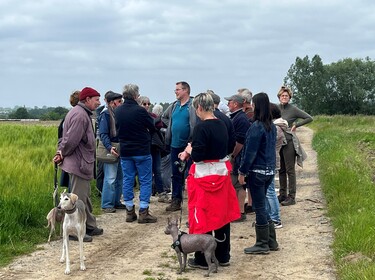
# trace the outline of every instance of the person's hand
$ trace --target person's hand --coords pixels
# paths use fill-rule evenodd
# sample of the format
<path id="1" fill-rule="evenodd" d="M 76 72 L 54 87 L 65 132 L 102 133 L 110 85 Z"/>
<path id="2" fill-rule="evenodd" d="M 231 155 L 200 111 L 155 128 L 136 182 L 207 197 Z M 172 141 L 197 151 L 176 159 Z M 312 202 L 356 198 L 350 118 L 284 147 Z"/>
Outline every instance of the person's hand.
<path id="1" fill-rule="evenodd" d="M 241 185 L 245 185 L 246 184 L 245 179 L 245 175 L 241 174 L 238 175 L 238 180 Z"/>
<path id="2" fill-rule="evenodd" d="M 57 164 L 58 165 L 62 164 L 63 160 L 63 155 L 62 157 L 61 151 L 57 151 L 54 157 L 53 158 L 53 162 Z"/>
<path id="3" fill-rule="evenodd" d="M 184 151 L 178 154 L 178 158 L 182 161 L 185 161 L 189 158 L 190 154 L 189 156 L 188 152 Z"/>
<path id="4" fill-rule="evenodd" d="M 117 147 L 111 147 L 110 153 L 115 156 L 118 157 L 119 157 L 119 154 L 116 148 Z"/>
<path id="5" fill-rule="evenodd" d="M 292 132 L 295 132 L 297 127 L 295 126 L 297 125 L 293 125 L 291 129 Z"/>

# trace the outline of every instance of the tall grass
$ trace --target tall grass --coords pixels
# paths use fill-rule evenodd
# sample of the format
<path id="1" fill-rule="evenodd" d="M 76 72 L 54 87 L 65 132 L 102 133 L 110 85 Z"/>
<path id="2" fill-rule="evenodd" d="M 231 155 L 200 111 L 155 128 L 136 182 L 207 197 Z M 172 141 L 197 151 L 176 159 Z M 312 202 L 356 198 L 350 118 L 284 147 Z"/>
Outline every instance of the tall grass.
<path id="1" fill-rule="evenodd" d="M 336 116 L 332 117 L 320 116 L 310 125 L 314 130 L 313 148 L 317 151 L 319 172 L 322 188 L 328 204 L 328 213 L 331 218 L 335 231 L 333 249 L 340 279 L 375 279 L 375 264 L 371 261 L 375 256 L 375 136 L 375 117 L 363 116 Z"/>
<path id="2" fill-rule="evenodd" d="M 52 158 L 56 152 L 57 134 L 57 126 L 9 124 L 0 124 L 0 245 L 0 265 L 4 265 L 8 263 L 17 255 L 26 253 L 35 249 L 36 244 L 46 241 L 48 236 L 48 230 L 45 229 L 46 223 L 46 215 L 53 206 L 52 194 L 54 187 L 54 167 L 52 163 Z"/>

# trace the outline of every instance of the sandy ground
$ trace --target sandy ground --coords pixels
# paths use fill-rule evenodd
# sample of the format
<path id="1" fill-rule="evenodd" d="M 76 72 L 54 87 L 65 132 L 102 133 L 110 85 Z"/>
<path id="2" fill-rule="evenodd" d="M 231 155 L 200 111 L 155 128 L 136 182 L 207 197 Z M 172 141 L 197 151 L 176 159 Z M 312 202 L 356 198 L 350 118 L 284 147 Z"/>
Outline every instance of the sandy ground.
<path id="1" fill-rule="evenodd" d="M 154 224 L 125 223 L 125 212 L 121 210 L 114 214 L 104 214 L 98 217 L 98 225 L 104 228 L 104 235 L 94 238 L 93 243 L 84 243 L 87 271 L 79 271 L 79 255 L 77 242 L 71 242 L 70 250 L 71 262 L 71 276 L 64 275 L 65 265 L 59 262 L 61 254 L 62 241 L 58 238 L 50 244 L 41 244 L 34 253 L 18 258 L 5 268 L 0 269 L 0 279 L 159 279 L 202 279 L 205 271 L 186 268 L 186 272 L 181 275 L 177 274 L 178 263 L 174 250 L 170 247 L 172 243 L 172 237 L 164 234 L 167 216 L 171 215 L 165 211 L 166 204 L 158 203 L 156 198 L 152 197 L 150 208 L 152 213 L 158 217 L 158 222 Z M 316 153 L 311 148 L 312 131 L 307 128 L 299 128 L 298 133 L 302 144 L 308 154 L 308 158 L 304 163 L 304 170 L 298 168 L 297 187 L 297 205 L 281 208 L 283 228 L 276 230 L 280 250 L 266 255 L 253 256 L 244 254 L 242 249 L 253 245 L 255 241 L 255 232 L 252 224 L 255 219 L 255 214 L 248 214 L 245 222 L 232 224 L 231 253 L 231 265 L 227 267 L 219 267 L 218 274 L 211 274 L 210 278 L 217 279 L 336 279 L 330 246 L 332 242 L 332 230 L 329 219 L 325 215 L 325 202 L 322 196 L 317 171 Z M 182 225 L 186 224 L 186 209 L 183 210 Z M 183 225 L 182 230 L 188 231 Z"/>

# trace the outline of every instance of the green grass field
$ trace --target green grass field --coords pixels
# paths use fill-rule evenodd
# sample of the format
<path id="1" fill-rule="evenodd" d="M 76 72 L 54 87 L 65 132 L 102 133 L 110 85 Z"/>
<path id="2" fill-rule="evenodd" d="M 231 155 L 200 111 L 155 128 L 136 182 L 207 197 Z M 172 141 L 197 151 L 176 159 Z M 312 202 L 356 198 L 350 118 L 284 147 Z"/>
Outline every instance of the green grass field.
<path id="1" fill-rule="evenodd" d="M 36 244 L 47 241 L 49 232 L 45 227 L 47 224 L 46 216 L 50 209 L 54 207 L 52 196 L 54 185 L 54 167 L 52 159 L 56 151 L 57 141 L 57 126 L 36 125 L 8 124 L 0 123 L 0 218 L 0 266 L 7 264 L 17 255 L 28 253 L 36 248 Z M 96 207 L 101 207 L 93 194 L 93 202 Z"/>
<path id="2" fill-rule="evenodd" d="M 314 131 L 313 147 L 318 152 L 318 166 L 322 189 L 327 201 L 328 214 L 331 219 L 334 229 L 334 241 L 332 245 L 339 279 L 375 279 L 375 218 L 375 117 L 361 116 L 336 116 L 332 117 L 318 116 L 310 126 Z M 54 167 L 52 163 L 52 158 L 56 151 L 57 135 L 57 125 L 50 126 L 33 124 L 25 125 L 0 123 L 0 239 L 0 267 L 8 264 L 15 256 L 28 253 L 36 249 L 36 245 L 47 240 L 49 231 L 45 227 L 47 223 L 46 215 L 53 206 L 52 195 L 54 183 Z M 95 208 L 95 213 L 100 213 L 100 203 L 96 195 L 96 189 L 93 181 L 93 194 L 92 198 Z"/>

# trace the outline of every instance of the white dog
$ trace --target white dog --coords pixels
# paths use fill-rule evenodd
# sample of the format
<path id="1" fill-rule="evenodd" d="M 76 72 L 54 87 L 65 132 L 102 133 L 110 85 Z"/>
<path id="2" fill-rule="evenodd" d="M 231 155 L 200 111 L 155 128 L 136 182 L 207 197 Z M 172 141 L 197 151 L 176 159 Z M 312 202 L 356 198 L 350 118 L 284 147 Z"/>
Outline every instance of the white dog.
<path id="1" fill-rule="evenodd" d="M 69 244 L 69 234 L 75 235 L 78 237 L 80 254 L 80 270 L 86 270 L 84 262 L 83 243 L 83 239 L 85 235 L 86 231 L 86 218 L 85 206 L 83 201 L 79 200 L 77 195 L 72 193 L 65 193 L 65 192 L 61 194 L 60 201 L 58 208 L 61 208 L 65 213 L 63 224 L 63 242 L 62 255 L 60 261 L 62 264 L 66 256 L 66 265 L 65 274 L 70 274 Z"/>

